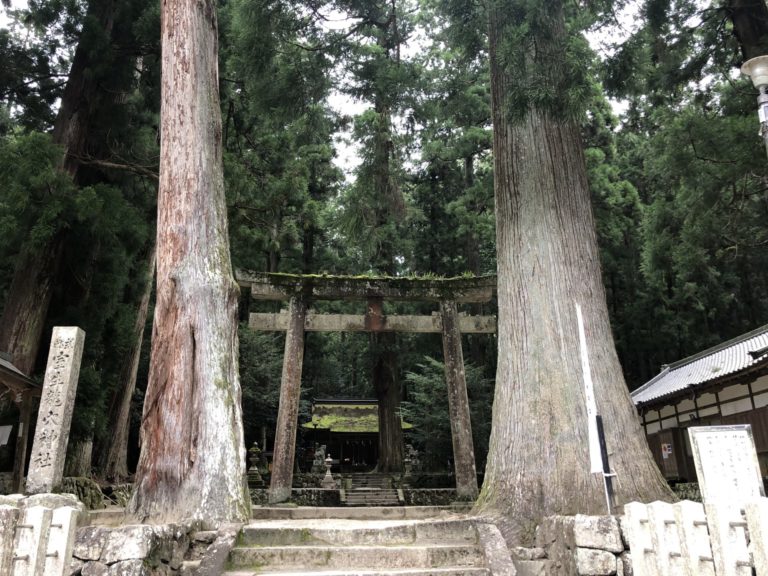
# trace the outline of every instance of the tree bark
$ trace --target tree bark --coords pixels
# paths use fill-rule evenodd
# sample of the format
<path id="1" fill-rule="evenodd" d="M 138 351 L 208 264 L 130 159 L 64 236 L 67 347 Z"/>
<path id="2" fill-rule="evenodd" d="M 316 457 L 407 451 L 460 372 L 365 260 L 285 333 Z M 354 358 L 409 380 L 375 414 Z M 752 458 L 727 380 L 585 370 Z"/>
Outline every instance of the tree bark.
<path id="1" fill-rule="evenodd" d="M 0 321 L 0 351 L 8 352 L 12 357 L 13 364 L 25 375 L 31 375 L 34 370 L 41 342 L 48 309 L 51 299 L 54 279 L 58 276 L 63 245 L 59 236 L 40 247 L 30 242 L 25 246 L 18 258 Z"/>
<path id="2" fill-rule="evenodd" d="M 376 359 L 373 370 L 373 382 L 378 402 L 378 421 L 379 425 L 378 444 L 379 453 L 377 467 L 377 473 L 403 472 L 403 437 L 400 410 L 401 390 L 397 364 L 396 335 L 392 333 L 371 334 L 372 345 L 377 352 Z"/>
<path id="3" fill-rule="evenodd" d="M 250 501 L 247 486 L 238 360 L 237 309 L 239 291 L 232 274 L 228 239 L 223 177 L 221 129 L 218 82 L 216 6 L 213 1 L 163 0 L 161 7 L 162 33 L 161 144 L 157 236 L 157 290 L 148 387 L 143 411 L 140 454 L 133 496 L 127 511 L 141 521 L 160 522 L 199 519 L 209 522 L 243 521 L 250 516 Z"/>
<path id="4" fill-rule="evenodd" d="M 270 503 L 284 502 L 290 497 L 295 456 L 295 450 L 304 348 L 304 325 L 307 307 L 301 298 L 295 297 L 290 300 L 290 322 L 286 336 L 277 423 L 275 436 L 273 458 L 273 467 L 268 498 Z"/>
<path id="5" fill-rule="evenodd" d="M 500 517 L 504 534 L 510 542 L 529 543 L 539 519 L 552 514 L 602 514 L 606 512 L 602 478 L 590 473 L 587 437 L 587 420 L 575 307 L 578 302 L 583 311 L 598 410 L 603 417 L 611 466 L 617 474 L 614 482 L 618 506 L 633 501 L 669 500 L 672 495 L 653 461 L 626 386 L 616 354 L 608 316 L 579 129 L 575 122 L 532 105 L 521 119 L 512 120 L 507 107 L 512 85 L 499 52 L 513 14 L 508 1 L 494 3 L 489 14 L 495 191 L 497 215 L 498 295 L 498 361 L 491 436 L 484 483 L 475 511 Z M 546 20 L 537 15 L 536 25 L 548 27 L 533 40 L 525 65 L 556 76 L 564 64 L 554 59 L 561 55 L 565 33 L 561 2 L 553 2 L 540 9 L 549 13 Z"/>
<path id="6" fill-rule="evenodd" d="M 457 495 L 460 500 L 474 500 L 478 494 L 477 476 L 469 405 L 457 308 L 456 302 L 443 300 L 440 305 L 443 328 L 442 337 L 451 429 Z"/>
<path id="7" fill-rule="evenodd" d="M 134 394 L 145 329 L 154 279 L 156 260 L 156 247 L 152 246 L 147 261 L 144 291 L 138 308 L 133 331 L 133 344 L 122 365 L 117 386 L 110 405 L 106 446 L 101 450 L 100 467 L 103 477 L 118 483 L 129 476 L 127 461 L 131 401 Z"/>
<path id="8" fill-rule="evenodd" d="M 93 439 L 92 435 L 70 444 L 67 451 L 67 455 L 65 463 L 64 474 L 65 477 L 90 477 L 91 473 L 92 456 L 93 448 Z"/>
<path id="9" fill-rule="evenodd" d="M 733 32 L 741 47 L 742 54 L 744 61 L 768 53 L 768 6 L 765 2 L 750 0 L 731 0 L 726 7 L 733 24 Z"/>

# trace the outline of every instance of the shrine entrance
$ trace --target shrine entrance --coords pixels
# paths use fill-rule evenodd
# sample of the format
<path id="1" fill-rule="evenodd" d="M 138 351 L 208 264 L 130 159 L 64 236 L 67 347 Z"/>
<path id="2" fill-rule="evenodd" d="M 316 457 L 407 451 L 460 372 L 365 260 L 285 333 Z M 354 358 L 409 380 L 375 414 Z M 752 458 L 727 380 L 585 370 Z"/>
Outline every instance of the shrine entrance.
<path id="1" fill-rule="evenodd" d="M 312 419 L 302 425 L 315 449 L 319 446 L 326 446 L 326 452 L 333 456 L 333 470 L 344 474 L 370 472 L 376 465 L 378 458 L 379 407 L 377 399 L 314 398 L 312 405 Z M 401 429 L 405 431 L 414 427 L 401 419 Z"/>
<path id="2" fill-rule="evenodd" d="M 457 495 L 460 499 L 473 500 L 478 494 L 476 470 L 461 340 L 461 334 L 496 333 L 496 317 L 458 314 L 458 305 L 490 302 L 496 288 L 496 277 L 442 279 L 353 277 L 250 273 L 238 272 L 237 279 L 241 287 L 250 290 L 251 299 L 289 301 L 289 310 L 276 313 L 249 313 L 249 328 L 262 331 L 286 331 L 285 347 L 269 496 L 269 503 L 284 502 L 290 497 L 293 475 L 305 331 L 331 331 L 385 333 L 399 332 L 440 333 L 442 338 L 451 427 Z M 318 300 L 361 301 L 366 303 L 365 314 L 321 314 L 310 311 L 311 303 Z M 435 302 L 439 308 L 429 316 L 407 315 L 385 315 L 384 301 L 409 302 Z"/>

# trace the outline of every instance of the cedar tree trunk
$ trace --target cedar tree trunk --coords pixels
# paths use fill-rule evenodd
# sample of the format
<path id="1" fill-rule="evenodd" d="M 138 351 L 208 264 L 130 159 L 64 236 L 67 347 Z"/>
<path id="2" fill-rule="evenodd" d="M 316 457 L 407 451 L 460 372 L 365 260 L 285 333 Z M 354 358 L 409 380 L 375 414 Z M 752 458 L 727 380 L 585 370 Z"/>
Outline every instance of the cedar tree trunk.
<path id="1" fill-rule="evenodd" d="M 582 307 L 598 412 L 603 416 L 611 466 L 616 473 L 615 483 L 618 506 L 634 500 L 671 499 L 671 494 L 652 458 L 622 375 L 610 328 L 580 134 L 577 124 L 531 105 L 522 118 L 513 120 L 507 112 L 512 83 L 499 52 L 510 20 L 516 15 L 507 2 L 494 2 L 489 14 L 498 264 L 498 363 L 490 444 L 484 484 L 476 507 L 478 512 L 499 516 L 504 534 L 510 542 L 530 543 L 538 520 L 552 514 L 606 514 L 602 477 L 591 474 L 587 440 L 587 422 L 575 305 Z M 537 71 L 550 70 L 554 78 L 564 64 L 552 58 L 561 55 L 565 35 L 561 2 L 554 1 L 543 8 L 548 17 L 536 19 L 536 25 L 548 27 L 531 42 L 525 65 Z"/>
<path id="2" fill-rule="evenodd" d="M 376 470 L 380 473 L 403 472 L 403 440 L 402 425 L 400 415 L 400 403 L 401 389 L 397 365 L 396 335 L 392 333 L 379 333 L 371 335 L 372 344 L 377 353 L 373 371 L 373 382 L 378 402 L 378 421 L 379 425 L 378 444 L 378 461 Z"/>
<path id="3" fill-rule="evenodd" d="M 228 240 L 222 164 L 221 123 L 218 88 L 216 7 L 214 1 L 163 0 L 161 7 L 162 38 L 161 143 L 157 248 L 157 289 L 148 387 L 144 406 L 141 433 L 141 451 L 129 513 L 143 521 L 162 522 L 196 519 L 212 522 L 245 520 L 251 514 L 247 487 L 238 366 L 237 309 L 239 291 L 232 274 Z"/>

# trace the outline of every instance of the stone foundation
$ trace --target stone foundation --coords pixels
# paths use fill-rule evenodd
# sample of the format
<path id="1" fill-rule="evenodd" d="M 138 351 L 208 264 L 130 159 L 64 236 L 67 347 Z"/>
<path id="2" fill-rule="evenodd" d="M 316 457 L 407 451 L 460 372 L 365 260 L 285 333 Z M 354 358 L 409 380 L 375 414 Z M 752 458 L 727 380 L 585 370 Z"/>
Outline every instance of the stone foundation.
<path id="1" fill-rule="evenodd" d="M 289 503 L 299 506 L 328 507 L 336 507 L 341 506 L 341 501 L 340 490 L 330 490 L 315 488 L 294 488 L 291 492 Z M 257 506 L 268 506 L 268 489 L 251 489 L 250 492 L 252 505 Z"/>
<path id="2" fill-rule="evenodd" d="M 532 548 L 512 548 L 510 552 L 519 576 L 631 576 L 633 572 L 626 538 L 623 535 L 621 518 L 614 516 L 557 516 L 546 518 L 536 529 L 536 545 Z"/>
<path id="3" fill-rule="evenodd" d="M 199 549 L 208 546 L 213 540 L 213 536 L 207 541 L 198 537 L 201 532 L 199 523 L 192 522 L 183 524 L 151 525 L 129 525 L 112 528 L 96 526 L 81 527 L 77 532 L 73 551 L 72 576 L 167 576 L 184 573 L 185 559 L 195 554 L 200 554 Z"/>
<path id="4" fill-rule="evenodd" d="M 457 501 L 457 494 L 455 488 L 445 489 L 413 489 L 406 488 L 402 490 L 406 505 L 417 506 L 448 506 Z"/>

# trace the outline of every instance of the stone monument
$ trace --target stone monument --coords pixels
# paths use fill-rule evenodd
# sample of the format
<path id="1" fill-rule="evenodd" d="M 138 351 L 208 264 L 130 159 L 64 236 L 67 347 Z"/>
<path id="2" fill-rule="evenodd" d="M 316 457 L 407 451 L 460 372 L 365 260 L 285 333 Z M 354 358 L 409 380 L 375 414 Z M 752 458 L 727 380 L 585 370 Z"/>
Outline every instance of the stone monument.
<path id="1" fill-rule="evenodd" d="M 312 474 L 323 474 L 325 470 L 325 466 L 324 463 L 325 459 L 326 445 L 320 445 L 315 451 L 314 455 L 313 464 L 311 470 Z"/>
<path id="2" fill-rule="evenodd" d="M 64 465 L 84 343 L 85 332 L 77 327 L 54 327 L 46 370 L 32 452 L 26 484 L 26 492 L 33 494 L 50 492 L 61 482 Z"/>

